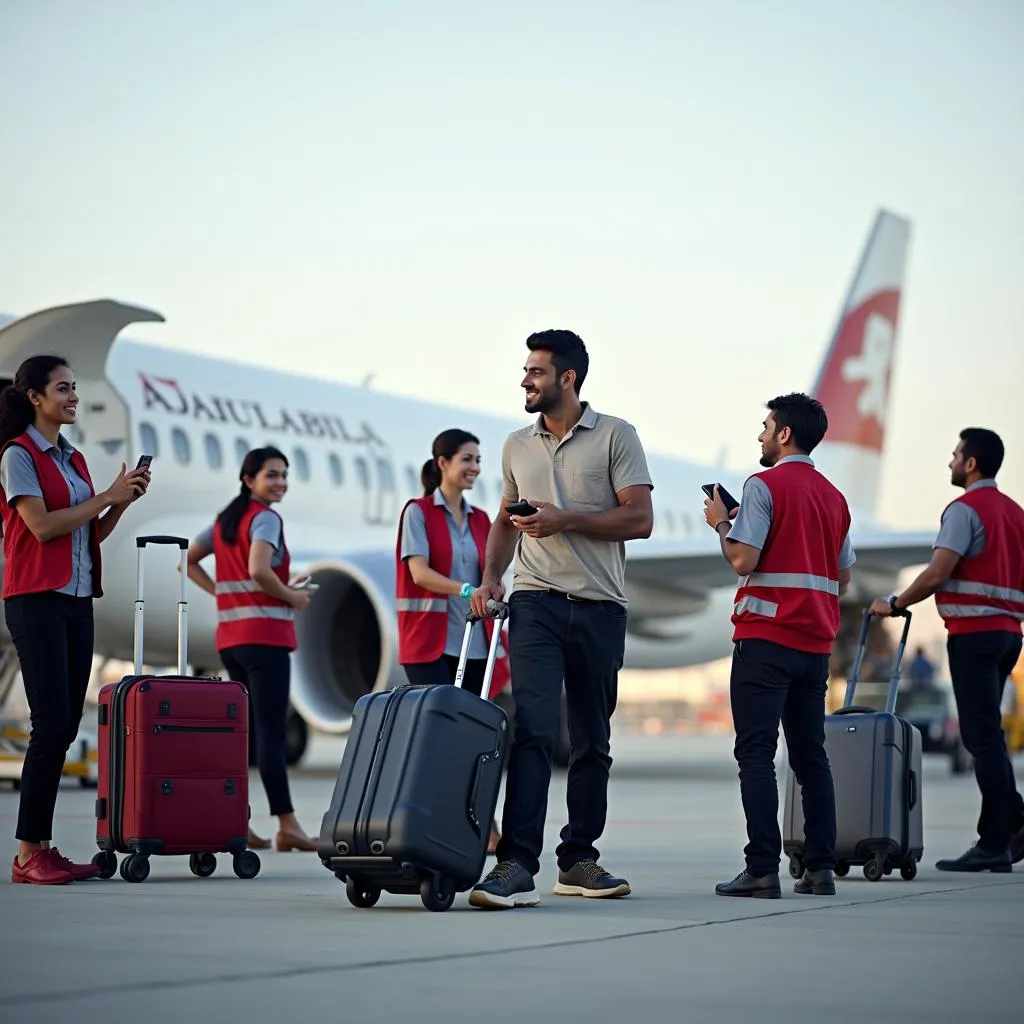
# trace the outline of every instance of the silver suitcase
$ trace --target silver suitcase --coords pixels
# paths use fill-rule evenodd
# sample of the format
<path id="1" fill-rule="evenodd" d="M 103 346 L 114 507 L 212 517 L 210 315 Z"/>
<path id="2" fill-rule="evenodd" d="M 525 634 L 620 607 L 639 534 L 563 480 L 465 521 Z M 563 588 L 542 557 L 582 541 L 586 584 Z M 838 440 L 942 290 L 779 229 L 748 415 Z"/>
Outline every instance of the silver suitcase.
<path id="1" fill-rule="evenodd" d="M 825 719 L 825 745 L 833 779 L 837 817 L 836 874 L 844 877 L 852 866 L 861 866 L 868 881 L 877 881 L 897 868 L 906 881 L 914 878 L 923 853 L 921 739 L 919 729 L 895 714 L 900 668 L 912 619 L 909 611 L 901 611 L 905 625 L 894 658 L 884 711 L 852 704 L 872 618 L 865 611 L 857 653 L 849 676 L 843 707 Z M 783 850 L 788 857 L 790 874 L 797 879 L 803 874 L 804 819 L 799 785 L 791 769 L 788 773 L 784 805 Z"/>

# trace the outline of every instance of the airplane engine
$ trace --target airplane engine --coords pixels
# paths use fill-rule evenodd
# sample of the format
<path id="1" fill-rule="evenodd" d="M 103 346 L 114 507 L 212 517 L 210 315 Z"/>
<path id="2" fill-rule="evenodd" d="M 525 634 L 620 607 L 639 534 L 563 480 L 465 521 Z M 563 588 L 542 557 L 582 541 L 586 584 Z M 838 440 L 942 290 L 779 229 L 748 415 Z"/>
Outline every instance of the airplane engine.
<path id="1" fill-rule="evenodd" d="M 291 702 L 310 727 L 331 733 L 346 733 L 351 725 L 352 710 L 358 698 L 369 692 L 386 690 L 406 679 L 397 661 L 396 615 L 394 604 L 394 557 L 383 553 L 355 555 L 347 559 L 314 564 L 307 569 L 318 587 L 308 608 L 296 616 L 298 647 L 292 658 Z"/>

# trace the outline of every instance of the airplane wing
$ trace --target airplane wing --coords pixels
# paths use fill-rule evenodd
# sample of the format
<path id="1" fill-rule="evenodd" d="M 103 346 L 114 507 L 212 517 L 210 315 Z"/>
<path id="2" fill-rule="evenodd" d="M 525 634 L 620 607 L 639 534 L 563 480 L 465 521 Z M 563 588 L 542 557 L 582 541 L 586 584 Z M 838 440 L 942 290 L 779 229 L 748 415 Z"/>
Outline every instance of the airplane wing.
<path id="1" fill-rule="evenodd" d="M 651 541 L 627 550 L 625 577 L 627 584 L 656 590 L 698 595 L 715 588 L 736 586 L 738 578 L 722 555 L 718 543 L 710 536 L 706 538 L 683 541 Z M 881 575 L 894 578 L 903 568 L 930 562 L 935 532 L 914 531 L 855 532 L 850 535 L 857 559 L 853 571 L 854 575 Z"/>

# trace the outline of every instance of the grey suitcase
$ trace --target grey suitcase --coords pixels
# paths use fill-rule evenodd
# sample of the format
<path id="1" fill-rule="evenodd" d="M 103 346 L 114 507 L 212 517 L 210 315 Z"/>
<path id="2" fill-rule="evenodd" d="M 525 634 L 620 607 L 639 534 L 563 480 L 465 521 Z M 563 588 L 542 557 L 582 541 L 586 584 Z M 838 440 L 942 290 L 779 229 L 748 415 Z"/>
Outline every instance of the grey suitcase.
<path id="1" fill-rule="evenodd" d="M 849 675 L 843 708 L 825 718 L 825 744 L 833 779 L 837 815 L 836 874 L 844 877 L 852 866 L 863 866 L 864 877 L 874 882 L 898 868 L 903 879 L 912 881 L 923 853 L 921 782 L 921 735 L 917 728 L 895 714 L 901 663 L 911 623 L 910 611 L 900 612 L 905 621 L 894 659 L 884 711 L 852 704 L 872 618 L 865 610 L 857 653 Z M 804 819 L 799 785 L 791 769 L 788 774 L 784 807 L 783 850 L 788 857 L 790 874 L 797 879 L 803 874 Z"/>
<path id="2" fill-rule="evenodd" d="M 345 884 L 348 901 L 361 909 L 374 906 L 382 891 L 398 894 L 418 894 L 428 911 L 447 911 L 458 893 L 474 886 L 482 874 L 509 741 L 509 725 L 505 712 L 497 705 L 462 688 L 470 637 L 477 618 L 471 610 L 467 615 L 465 633 L 455 683 L 425 686 L 404 684 L 391 691 L 367 694 L 358 699 L 332 799 L 322 821 L 318 846 L 321 863 Z M 501 632 L 500 621 L 493 630 L 481 693 L 488 694 Z M 501 621 L 508 617 L 508 605 L 493 601 L 489 610 Z"/>

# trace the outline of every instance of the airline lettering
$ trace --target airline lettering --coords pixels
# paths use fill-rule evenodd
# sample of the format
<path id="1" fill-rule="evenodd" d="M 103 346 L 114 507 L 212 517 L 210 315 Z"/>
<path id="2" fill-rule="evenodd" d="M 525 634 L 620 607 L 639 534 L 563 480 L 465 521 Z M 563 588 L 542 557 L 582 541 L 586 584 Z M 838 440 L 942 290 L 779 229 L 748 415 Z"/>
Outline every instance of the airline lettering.
<path id="1" fill-rule="evenodd" d="M 139 371 L 145 409 L 157 407 L 170 414 L 214 423 L 233 424 L 242 428 L 257 428 L 273 433 L 292 433 L 298 436 L 323 438 L 355 444 L 386 445 L 369 424 L 360 421 L 358 434 L 353 434 L 338 415 L 280 408 L 275 419 L 268 418 L 259 402 L 213 395 L 186 394 L 176 379 L 148 375 Z"/>

